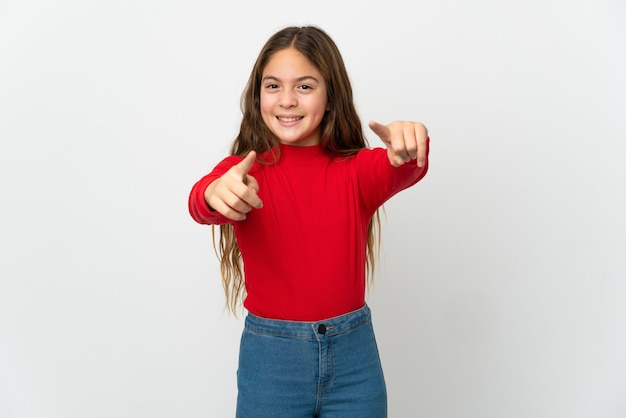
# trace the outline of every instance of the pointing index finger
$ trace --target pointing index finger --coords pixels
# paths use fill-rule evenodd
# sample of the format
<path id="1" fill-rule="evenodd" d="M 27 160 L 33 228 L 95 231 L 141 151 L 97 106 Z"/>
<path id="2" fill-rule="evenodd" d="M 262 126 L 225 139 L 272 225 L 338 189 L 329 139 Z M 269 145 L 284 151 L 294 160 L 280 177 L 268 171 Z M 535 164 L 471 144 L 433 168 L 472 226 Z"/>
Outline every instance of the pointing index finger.
<path id="1" fill-rule="evenodd" d="M 391 133 L 389 127 L 386 126 L 375 121 L 370 121 L 369 126 L 372 131 L 378 136 L 379 136 L 381 140 L 387 144 L 390 142 L 391 138 L 390 139 Z"/>
<path id="2" fill-rule="evenodd" d="M 238 172 L 242 175 L 244 179 L 253 166 L 254 163 L 256 159 L 256 153 L 255 151 L 251 151 L 242 159 L 243 160 L 236 165 Z"/>

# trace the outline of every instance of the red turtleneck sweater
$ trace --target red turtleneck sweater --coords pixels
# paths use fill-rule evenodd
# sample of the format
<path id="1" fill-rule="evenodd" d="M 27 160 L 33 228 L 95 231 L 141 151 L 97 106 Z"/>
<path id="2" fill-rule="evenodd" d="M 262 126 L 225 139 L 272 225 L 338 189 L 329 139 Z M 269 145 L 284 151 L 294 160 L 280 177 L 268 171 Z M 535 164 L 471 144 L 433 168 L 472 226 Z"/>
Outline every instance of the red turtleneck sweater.
<path id="1" fill-rule="evenodd" d="M 202 224 L 232 223 L 243 258 L 247 296 L 244 302 L 245 308 L 253 314 L 266 318 L 305 321 L 316 321 L 340 315 L 360 308 L 364 305 L 366 280 L 366 252 L 368 223 L 377 209 L 394 194 L 418 182 L 426 173 L 428 165 L 419 169 L 415 160 L 396 168 L 389 163 L 386 150 L 381 148 L 365 149 L 350 157 L 330 157 L 318 146 L 305 147 L 280 145 L 281 156 L 278 162 L 268 165 L 255 163 L 249 173 L 259 182 L 258 194 L 263 202 L 263 208 L 251 210 L 244 221 L 231 221 L 209 208 L 204 198 L 204 192 L 207 186 L 231 167 L 241 161 L 240 157 L 230 156 L 221 161 L 212 171 L 193 186 L 189 199 L 189 208 L 192 218 Z"/>

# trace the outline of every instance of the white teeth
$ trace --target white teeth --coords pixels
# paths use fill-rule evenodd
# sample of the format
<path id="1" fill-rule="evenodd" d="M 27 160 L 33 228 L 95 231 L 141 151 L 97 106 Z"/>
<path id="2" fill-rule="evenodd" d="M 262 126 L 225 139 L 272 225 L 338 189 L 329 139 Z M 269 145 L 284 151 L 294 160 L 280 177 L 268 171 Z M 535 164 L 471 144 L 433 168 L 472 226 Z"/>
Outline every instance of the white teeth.
<path id="1" fill-rule="evenodd" d="M 283 122 L 293 122 L 301 119 L 301 117 L 278 117 L 279 120 Z"/>

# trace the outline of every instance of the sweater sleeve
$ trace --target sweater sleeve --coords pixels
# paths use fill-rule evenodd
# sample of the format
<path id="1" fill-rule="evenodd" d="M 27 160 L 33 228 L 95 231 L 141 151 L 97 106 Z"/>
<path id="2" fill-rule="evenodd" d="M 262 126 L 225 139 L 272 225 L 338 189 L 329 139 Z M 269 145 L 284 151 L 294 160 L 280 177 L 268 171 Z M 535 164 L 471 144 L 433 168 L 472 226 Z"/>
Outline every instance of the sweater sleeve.
<path id="1" fill-rule="evenodd" d="M 426 175 L 429 165 L 428 154 L 430 149 L 427 149 L 427 158 L 424 167 L 417 167 L 417 161 L 413 160 L 398 167 L 392 166 L 388 158 L 386 149 L 382 148 L 375 148 L 373 149 L 365 149 L 359 152 L 356 161 L 356 167 L 359 185 L 360 194 L 367 209 L 372 213 L 393 196 L 403 190 L 412 186 L 418 182 Z M 427 143 L 429 147 L 430 140 L 428 139 Z"/>
<path id="2" fill-rule="evenodd" d="M 234 165 L 241 161 L 242 157 L 230 156 L 223 160 L 208 174 L 195 183 L 191 190 L 188 201 L 189 212 L 191 216 L 197 223 L 210 225 L 217 224 L 231 223 L 232 221 L 222 215 L 218 212 L 211 209 L 205 200 L 204 193 L 209 184 L 220 177 Z"/>

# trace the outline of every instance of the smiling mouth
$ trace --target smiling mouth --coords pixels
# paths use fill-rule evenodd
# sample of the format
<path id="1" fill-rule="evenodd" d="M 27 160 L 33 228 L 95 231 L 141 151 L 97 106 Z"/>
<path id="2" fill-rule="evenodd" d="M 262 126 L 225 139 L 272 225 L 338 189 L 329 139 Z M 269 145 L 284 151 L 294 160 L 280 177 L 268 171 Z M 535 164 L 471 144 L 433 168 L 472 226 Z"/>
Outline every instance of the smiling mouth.
<path id="1" fill-rule="evenodd" d="M 303 119 L 303 117 L 302 116 L 294 117 L 283 117 L 277 116 L 277 119 L 282 122 L 294 122 Z"/>

